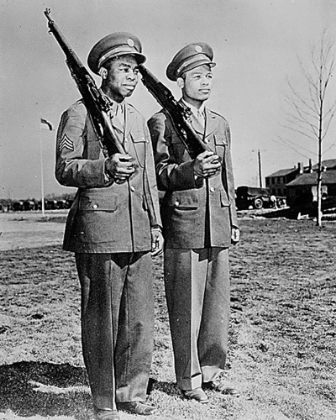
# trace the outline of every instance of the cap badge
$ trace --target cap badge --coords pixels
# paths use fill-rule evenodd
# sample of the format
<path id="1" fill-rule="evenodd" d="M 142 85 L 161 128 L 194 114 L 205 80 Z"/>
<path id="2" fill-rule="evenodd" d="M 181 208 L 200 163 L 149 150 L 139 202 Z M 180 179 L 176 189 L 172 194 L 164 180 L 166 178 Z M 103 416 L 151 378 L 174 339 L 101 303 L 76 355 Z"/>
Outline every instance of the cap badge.
<path id="1" fill-rule="evenodd" d="M 201 53 L 202 51 L 202 47 L 198 45 L 195 47 L 195 51 L 198 53 Z"/>
<path id="2" fill-rule="evenodd" d="M 127 44 L 131 47 L 134 47 L 135 45 L 134 40 L 130 38 L 127 40 Z"/>

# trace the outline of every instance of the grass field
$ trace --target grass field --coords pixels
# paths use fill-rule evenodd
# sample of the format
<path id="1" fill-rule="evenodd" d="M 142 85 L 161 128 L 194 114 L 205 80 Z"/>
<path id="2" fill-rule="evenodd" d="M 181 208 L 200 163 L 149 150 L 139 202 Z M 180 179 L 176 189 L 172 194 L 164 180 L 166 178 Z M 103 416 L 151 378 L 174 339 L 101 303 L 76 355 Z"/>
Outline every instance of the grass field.
<path id="1" fill-rule="evenodd" d="M 231 251 L 231 275 L 232 281 L 231 308 L 230 351 L 226 374 L 228 378 L 242 392 L 240 397 L 221 396 L 209 390 L 210 404 L 204 405 L 183 400 L 174 382 L 173 360 L 162 278 L 162 258 L 155 260 L 156 323 L 155 328 L 155 350 L 151 377 L 155 380 L 148 400 L 159 407 L 159 415 L 150 417 L 154 420 L 183 419 L 197 420 L 212 419 L 251 420 L 334 420 L 336 416 L 336 257 L 336 222 L 326 222 L 321 230 L 310 220 L 258 219 L 241 219 L 242 242 Z M 36 247 L 24 245 L 0 252 L 0 419 L 46 418 L 79 419 L 90 419 L 92 415 L 91 400 L 81 353 L 80 328 L 80 294 L 73 254 L 62 252 L 60 241 L 60 230 L 52 228 L 53 220 L 43 224 L 37 217 L 35 221 L 37 231 L 55 233 L 55 243 Z M 121 413 L 121 419 L 134 419 L 139 417 Z M 27 223 L 24 216 L 17 223 Z"/>

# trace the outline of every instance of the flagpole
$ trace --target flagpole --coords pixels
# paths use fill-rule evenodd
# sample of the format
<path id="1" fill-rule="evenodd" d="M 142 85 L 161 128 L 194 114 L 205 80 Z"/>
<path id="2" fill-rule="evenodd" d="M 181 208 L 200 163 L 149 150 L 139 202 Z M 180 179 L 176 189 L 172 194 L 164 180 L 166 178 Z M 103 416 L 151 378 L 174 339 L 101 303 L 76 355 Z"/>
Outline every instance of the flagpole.
<path id="1" fill-rule="evenodd" d="M 42 132 L 42 128 L 40 126 L 40 158 L 41 176 L 41 204 L 42 216 L 46 215 L 45 214 L 44 194 L 44 184 L 43 165 L 43 151 Z M 41 123 L 41 117 L 40 119 L 40 125 Z"/>
<path id="2" fill-rule="evenodd" d="M 44 188 L 44 184 L 43 165 L 43 145 L 42 132 L 42 128 L 41 124 L 43 124 L 47 125 L 50 131 L 54 131 L 53 124 L 49 121 L 45 119 L 40 116 L 40 156 L 41 176 L 41 204 L 42 216 L 44 216 L 45 212 Z"/>

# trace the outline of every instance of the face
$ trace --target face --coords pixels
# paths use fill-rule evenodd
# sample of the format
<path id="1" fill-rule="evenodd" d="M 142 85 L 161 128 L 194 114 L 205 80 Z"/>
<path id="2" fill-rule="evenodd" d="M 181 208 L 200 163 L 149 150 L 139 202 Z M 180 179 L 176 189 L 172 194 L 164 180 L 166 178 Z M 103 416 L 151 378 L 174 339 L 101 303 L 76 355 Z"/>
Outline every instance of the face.
<path id="1" fill-rule="evenodd" d="M 113 99 L 118 101 L 122 101 L 126 97 L 131 96 L 138 82 L 139 78 L 138 74 L 139 72 L 138 68 L 138 64 L 136 60 L 133 56 L 129 55 L 125 55 L 110 61 L 112 62 L 107 66 L 107 71 L 103 77 L 103 87 L 106 93 Z"/>
<path id="2" fill-rule="evenodd" d="M 213 76 L 211 68 L 209 65 L 202 65 L 185 73 L 183 78 L 178 78 L 178 83 L 182 90 L 183 97 L 187 102 L 194 103 L 201 103 L 208 99 L 210 95 L 212 86 L 212 82 Z"/>

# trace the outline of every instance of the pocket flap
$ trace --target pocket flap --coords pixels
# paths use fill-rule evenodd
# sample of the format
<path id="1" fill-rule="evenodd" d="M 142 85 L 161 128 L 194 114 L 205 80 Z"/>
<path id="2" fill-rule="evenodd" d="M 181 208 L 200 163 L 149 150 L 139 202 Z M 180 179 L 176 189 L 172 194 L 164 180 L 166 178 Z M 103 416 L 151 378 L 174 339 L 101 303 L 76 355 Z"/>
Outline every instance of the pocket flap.
<path id="1" fill-rule="evenodd" d="M 110 194 L 106 197 L 106 192 L 103 194 L 97 193 L 90 195 L 81 195 L 79 199 L 79 211 L 115 211 L 117 207 L 118 197 L 116 194 Z"/>
<path id="2" fill-rule="evenodd" d="M 148 140 L 144 134 L 144 133 L 143 129 L 142 131 L 138 130 L 140 131 L 132 131 L 130 134 L 134 143 L 148 143 Z"/>
<path id="3" fill-rule="evenodd" d="M 183 145 L 183 143 L 180 137 L 181 136 L 176 135 L 178 134 L 173 133 L 171 137 L 171 143 L 174 144 L 179 144 Z"/>
<path id="4" fill-rule="evenodd" d="M 220 191 L 221 205 L 222 207 L 226 207 L 230 206 L 230 201 L 226 192 L 227 191 Z"/>
<path id="5" fill-rule="evenodd" d="M 228 144 L 227 141 L 227 140 L 224 134 L 215 134 L 214 137 L 215 145 L 219 145 L 223 146 Z"/>
<path id="6" fill-rule="evenodd" d="M 175 192 L 171 195 L 167 201 L 168 206 L 172 206 L 178 208 L 198 208 L 198 204 L 199 200 L 197 191 L 188 190 L 188 191 L 184 190 L 183 191 L 179 191 Z"/>

